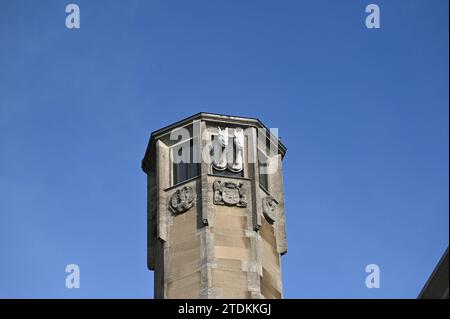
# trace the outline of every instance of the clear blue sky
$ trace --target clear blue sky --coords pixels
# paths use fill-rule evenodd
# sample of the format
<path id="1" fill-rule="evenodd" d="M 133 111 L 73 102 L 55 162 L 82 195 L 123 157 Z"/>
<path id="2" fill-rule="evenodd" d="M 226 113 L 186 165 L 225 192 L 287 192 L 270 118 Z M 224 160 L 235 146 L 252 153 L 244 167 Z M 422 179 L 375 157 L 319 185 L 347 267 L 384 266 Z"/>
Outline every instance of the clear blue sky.
<path id="1" fill-rule="evenodd" d="M 448 0 L 344 1 L 161 1 L 77 1 L 81 10 L 81 30 L 65 29 L 65 7 L 70 1 L 48 1 L 0 0 L 0 297 L 105 297 L 153 298 L 153 274 L 146 269 L 146 177 L 139 167 L 151 131 L 201 111 L 258 117 L 269 127 L 277 127 L 288 152 L 284 164 L 288 244 L 288 253 L 282 258 L 285 296 L 291 298 L 384 298 L 415 298 L 449 243 L 449 93 Z M 381 30 L 365 28 L 365 5 L 374 2 L 381 7 Z M 65 265 L 76 262 L 81 267 L 81 289 L 65 288 Z M 381 267 L 381 289 L 365 288 L 365 265 L 375 263 Z"/>

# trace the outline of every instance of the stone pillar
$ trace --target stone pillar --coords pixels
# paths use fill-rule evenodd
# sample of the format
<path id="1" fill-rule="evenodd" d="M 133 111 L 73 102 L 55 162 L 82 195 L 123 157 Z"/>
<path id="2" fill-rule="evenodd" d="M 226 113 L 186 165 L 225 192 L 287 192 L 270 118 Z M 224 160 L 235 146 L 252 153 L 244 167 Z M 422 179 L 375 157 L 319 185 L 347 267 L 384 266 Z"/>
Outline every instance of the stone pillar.
<path id="1" fill-rule="evenodd" d="M 282 173 L 282 162 L 286 149 L 276 137 L 266 131 L 261 139 L 264 125 L 256 119 L 204 113 L 198 114 L 152 133 L 142 165 L 147 177 L 148 268 L 154 271 L 155 278 L 154 283 L 155 298 L 282 298 L 281 257 L 287 251 L 285 227 L 284 199 Z M 186 150 L 179 151 L 181 145 L 198 145 L 203 156 L 197 166 L 177 166 L 171 154 L 183 154 Z M 260 164 L 257 158 L 258 153 L 266 154 L 268 166 L 277 167 L 264 181 L 260 180 Z M 171 139 L 171 132 L 181 129 L 187 134 L 180 134 L 181 139 Z M 276 146 L 275 153 L 271 152 L 271 145 Z M 223 156 L 228 150 L 232 150 L 231 155 Z"/>

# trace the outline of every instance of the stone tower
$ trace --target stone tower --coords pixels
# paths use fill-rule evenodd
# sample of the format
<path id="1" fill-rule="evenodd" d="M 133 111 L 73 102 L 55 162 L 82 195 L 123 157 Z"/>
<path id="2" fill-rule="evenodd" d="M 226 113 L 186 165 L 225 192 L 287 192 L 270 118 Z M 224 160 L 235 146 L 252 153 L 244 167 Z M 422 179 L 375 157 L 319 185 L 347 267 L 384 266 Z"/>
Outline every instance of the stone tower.
<path id="1" fill-rule="evenodd" d="M 148 232 L 147 251 L 148 255 L 147 264 L 149 269 L 154 271 L 154 298 L 282 298 L 281 256 L 287 251 L 282 170 L 282 162 L 286 149 L 277 137 L 273 130 L 269 130 L 257 119 L 205 113 L 200 113 L 153 132 L 150 138 L 141 168 L 147 175 L 147 218 Z"/>

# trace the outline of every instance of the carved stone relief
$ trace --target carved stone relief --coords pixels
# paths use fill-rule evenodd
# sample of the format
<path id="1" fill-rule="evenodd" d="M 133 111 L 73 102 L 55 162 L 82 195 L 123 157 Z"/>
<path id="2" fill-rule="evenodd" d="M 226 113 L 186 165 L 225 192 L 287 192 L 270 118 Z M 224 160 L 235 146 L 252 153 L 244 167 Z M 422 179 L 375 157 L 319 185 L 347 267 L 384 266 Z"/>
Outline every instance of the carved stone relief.
<path id="1" fill-rule="evenodd" d="M 192 187 L 188 186 L 185 186 L 173 193 L 170 199 L 169 206 L 171 210 L 174 214 L 178 214 L 182 213 L 186 211 L 195 205 L 196 195 Z"/>
<path id="2" fill-rule="evenodd" d="M 227 157 L 226 150 L 229 144 L 229 140 L 228 127 L 223 130 L 219 127 L 218 126 L 218 131 L 219 133 L 216 140 L 215 141 L 216 145 L 213 145 L 214 150 L 213 159 L 213 165 L 215 169 L 220 170 L 225 170 L 227 167 Z"/>
<path id="3" fill-rule="evenodd" d="M 263 214 L 267 221 L 271 224 L 273 224 L 276 220 L 276 207 L 278 206 L 278 202 L 271 196 L 269 195 L 265 197 L 264 197 L 262 201 L 262 206 Z"/>
<path id="4" fill-rule="evenodd" d="M 238 172 L 242 171 L 243 167 L 243 159 L 244 137 L 244 133 L 242 129 L 238 130 L 239 129 L 234 129 L 234 135 L 233 142 L 236 147 L 236 152 L 233 163 L 228 163 L 228 167 L 231 171 L 236 172 Z"/>
<path id="5" fill-rule="evenodd" d="M 247 191 L 243 183 L 223 182 L 219 181 L 215 181 L 213 184 L 214 195 L 213 199 L 213 203 L 217 205 L 223 205 L 243 207 L 247 207 Z"/>
<path id="6" fill-rule="evenodd" d="M 233 132 L 233 142 L 232 142 L 235 147 L 235 154 L 232 155 L 233 149 L 229 144 L 230 139 L 229 132 L 229 128 L 221 129 L 223 128 L 218 127 L 218 132 L 217 138 L 213 140 L 213 144 L 211 145 L 211 149 L 213 149 L 213 159 L 212 164 L 215 169 L 221 171 L 228 169 L 235 173 L 241 172 L 243 168 L 243 159 L 244 137 L 244 133 L 243 129 L 234 129 Z"/>

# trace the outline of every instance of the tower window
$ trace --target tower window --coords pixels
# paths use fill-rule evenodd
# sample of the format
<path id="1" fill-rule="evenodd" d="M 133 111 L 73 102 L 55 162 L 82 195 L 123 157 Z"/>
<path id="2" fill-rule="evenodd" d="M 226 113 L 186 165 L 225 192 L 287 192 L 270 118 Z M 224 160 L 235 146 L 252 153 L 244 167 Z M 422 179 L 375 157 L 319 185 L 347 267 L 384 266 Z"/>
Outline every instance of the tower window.
<path id="1" fill-rule="evenodd" d="M 172 147 L 172 157 L 173 161 L 172 168 L 172 181 L 173 185 L 178 184 L 186 180 L 199 176 L 200 167 L 200 163 L 194 163 L 194 146 L 193 139 L 191 139 L 176 145 Z"/>

